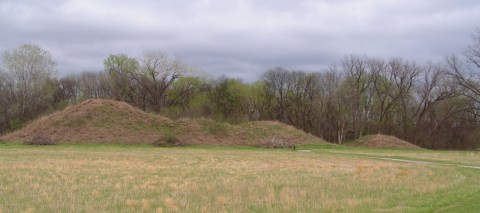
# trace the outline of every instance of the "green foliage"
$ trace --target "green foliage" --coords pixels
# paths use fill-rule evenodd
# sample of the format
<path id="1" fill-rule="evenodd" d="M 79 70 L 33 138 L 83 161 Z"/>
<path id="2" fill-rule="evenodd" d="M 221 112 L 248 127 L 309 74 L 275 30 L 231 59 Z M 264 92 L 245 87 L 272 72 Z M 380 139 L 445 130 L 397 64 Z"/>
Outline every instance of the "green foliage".
<path id="1" fill-rule="evenodd" d="M 4 53 L 2 63 L 0 66 L 2 69 L 0 75 L 0 94 L 0 118 L 5 117 L 5 121 L 0 122 L 8 123 L 9 119 L 25 121 L 32 119 L 44 112 L 48 108 L 52 98 L 52 90 L 48 86 L 48 81 L 53 78 L 56 72 L 56 64 L 53 60 L 49 52 L 34 44 L 25 44 L 12 51 L 8 51 Z M 21 127 L 18 122 L 14 121 L 8 125 L 2 125 L 5 127 L 12 126 L 11 130 Z"/>
<path id="2" fill-rule="evenodd" d="M 104 62 L 105 70 L 111 75 L 115 77 L 120 77 L 121 75 L 128 74 L 132 74 L 136 72 L 139 68 L 139 63 L 136 59 L 132 57 L 128 57 L 128 56 L 124 54 L 120 54 L 114 55 L 110 54 L 109 57 L 104 60 Z"/>
<path id="3" fill-rule="evenodd" d="M 239 122 L 245 119 L 246 110 L 248 109 L 248 87 L 239 80 L 227 78 L 220 78 L 214 85 L 209 95 L 209 98 L 213 104 L 216 117 L 222 120 L 232 122 Z"/>
<path id="4" fill-rule="evenodd" d="M 63 109 L 67 107 L 70 103 L 66 100 L 62 100 L 48 107 L 50 108 L 44 113 L 43 114 L 47 115 L 52 113 Z"/>
<path id="5" fill-rule="evenodd" d="M 130 57 L 126 55 L 122 54 L 116 55 L 111 55 L 104 60 L 105 71 L 109 74 L 112 88 L 111 89 L 113 97 L 118 100 L 126 101 L 132 103 L 134 102 L 134 99 L 138 91 L 132 78 L 139 70 L 140 65 L 136 58 Z"/>
<path id="6" fill-rule="evenodd" d="M 175 119 L 184 117 L 188 117 L 192 118 L 205 116 L 209 112 L 208 108 L 210 107 L 210 101 L 208 100 L 207 93 L 208 85 L 207 80 L 200 77 L 192 76 L 183 76 L 185 77 L 180 77 L 174 82 L 169 90 L 167 96 L 170 103 L 168 107 L 164 108 L 163 113 L 170 117 Z"/>
<path id="7" fill-rule="evenodd" d="M 23 128 L 25 124 L 24 122 L 18 119 L 12 119 L 10 122 L 10 129 L 13 130 L 17 130 Z"/>

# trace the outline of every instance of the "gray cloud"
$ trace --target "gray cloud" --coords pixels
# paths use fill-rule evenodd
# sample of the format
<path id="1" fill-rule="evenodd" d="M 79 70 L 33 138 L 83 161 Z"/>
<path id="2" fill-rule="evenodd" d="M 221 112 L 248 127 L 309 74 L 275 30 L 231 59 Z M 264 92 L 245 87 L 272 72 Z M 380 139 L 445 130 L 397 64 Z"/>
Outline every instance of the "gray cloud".
<path id="1" fill-rule="evenodd" d="M 66 74 L 89 70 L 102 70 L 103 60 L 111 53 L 123 53 L 136 56 L 147 50 L 160 50 L 180 57 L 186 62 L 214 75 L 224 75 L 253 80 L 269 67 L 280 66 L 295 69 L 318 70 L 340 60 L 346 54 L 365 54 L 378 57 L 402 57 L 423 61 L 437 61 L 452 53 L 459 53 L 470 41 L 470 34 L 475 27 L 480 27 L 480 2 L 472 0 L 427 0 L 423 1 L 405 0 L 394 1 L 374 0 L 336 0 L 317 1 L 311 0 L 199 0 L 195 1 L 177 0 L 159 0 L 128 1 L 102 0 L 97 1 L 75 0 L 66 1 L 54 0 L 37 1 L 33 0 L 0 1 L 0 51 L 12 50 L 24 43 L 35 43 L 50 51 L 58 63 L 60 72 Z"/>

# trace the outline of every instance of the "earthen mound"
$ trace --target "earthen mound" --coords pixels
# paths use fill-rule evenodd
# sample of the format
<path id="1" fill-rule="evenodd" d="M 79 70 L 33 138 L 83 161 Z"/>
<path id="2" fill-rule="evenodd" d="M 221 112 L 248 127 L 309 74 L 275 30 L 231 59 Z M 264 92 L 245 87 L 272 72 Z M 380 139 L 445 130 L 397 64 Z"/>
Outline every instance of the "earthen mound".
<path id="1" fill-rule="evenodd" d="M 24 128 L 3 136 L 2 138 L 9 141 L 24 141 L 37 135 L 47 135 L 54 141 L 58 143 L 110 143 L 133 144 L 156 144 L 168 138 L 167 142 L 174 140 L 175 144 L 190 145 L 231 145 L 269 146 L 272 140 L 280 140 L 291 145 L 304 144 L 323 143 L 324 141 L 320 139 L 295 128 L 278 122 L 265 121 L 251 122 L 236 125 L 205 119 L 181 119 L 176 121 L 154 114 L 145 112 L 126 103 L 111 100 L 91 99 L 76 105 L 69 106 L 62 110 L 40 118 L 30 123 Z"/>
<path id="2" fill-rule="evenodd" d="M 15 141 L 28 139 L 36 135 L 47 135 L 54 140 L 63 143 L 67 142 L 90 143 L 123 143 L 134 144 L 156 140 L 156 134 L 152 134 L 153 130 L 174 125 L 173 121 L 153 114 L 147 113 L 126 103 L 111 100 L 95 99 L 91 99 L 76 105 L 69 106 L 62 110 L 40 118 L 30 123 L 24 128 L 9 134 L 2 137 L 6 140 Z"/>
<path id="3" fill-rule="evenodd" d="M 352 146 L 358 146 L 372 148 L 394 148 L 415 149 L 420 149 L 420 147 L 416 145 L 410 143 L 393 136 L 378 134 L 374 135 L 365 136 L 350 144 Z"/>

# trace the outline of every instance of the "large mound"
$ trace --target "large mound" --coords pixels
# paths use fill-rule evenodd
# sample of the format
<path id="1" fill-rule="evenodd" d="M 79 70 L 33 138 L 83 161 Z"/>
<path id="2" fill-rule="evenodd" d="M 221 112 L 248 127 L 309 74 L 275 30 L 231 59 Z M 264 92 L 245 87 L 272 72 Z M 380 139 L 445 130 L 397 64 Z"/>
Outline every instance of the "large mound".
<path id="1" fill-rule="evenodd" d="M 308 144 L 325 142 L 320 139 L 290 126 L 275 122 L 261 121 L 235 125 L 204 119 L 183 119 L 176 121 L 157 115 L 145 112 L 126 103 L 110 100 L 95 99 L 85 101 L 77 105 L 70 106 L 62 110 L 40 118 L 30 123 L 24 128 L 4 136 L 3 139 L 11 141 L 25 140 L 38 135 L 47 136 L 60 143 L 113 143 L 136 144 L 150 144 L 165 137 L 174 137 L 184 144 L 195 145 L 248 145 L 269 146 L 273 140 L 278 141 L 283 141 L 289 144 Z"/>
<path id="2" fill-rule="evenodd" d="M 123 102 L 108 100 L 95 99 L 93 100 L 87 100 L 77 105 L 70 106 L 62 110 L 40 118 L 32 122 L 22 129 L 6 135 L 3 138 L 7 140 L 24 140 L 37 135 L 44 135 L 61 142 L 110 142 L 133 143 L 141 143 L 141 141 L 150 141 L 156 139 L 155 135 L 149 134 L 155 129 L 173 125 L 171 120 L 150 114 L 146 113 Z"/>
<path id="3" fill-rule="evenodd" d="M 350 144 L 348 145 L 354 146 L 358 146 L 372 148 L 397 148 L 416 149 L 420 149 L 420 147 L 398 138 L 397 137 L 379 134 L 375 135 L 373 135 L 365 136 L 361 138 Z"/>

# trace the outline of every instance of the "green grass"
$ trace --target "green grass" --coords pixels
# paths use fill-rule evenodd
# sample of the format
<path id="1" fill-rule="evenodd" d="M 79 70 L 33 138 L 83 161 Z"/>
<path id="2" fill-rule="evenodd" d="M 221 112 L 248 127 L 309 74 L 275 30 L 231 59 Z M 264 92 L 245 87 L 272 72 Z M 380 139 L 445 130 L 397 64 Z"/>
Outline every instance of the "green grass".
<path id="1" fill-rule="evenodd" d="M 462 164 L 467 165 L 480 166 L 480 152 L 476 151 L 464 151 L 442 150 L 414 149 L 390 148 L 372 148 L 349 146 L 330 144 L 319 144 L 317 145 L 304 145 L 296 147 L 299 149 L 306 149 L 321 152 L 327 152 L 345 155 L 345 154 L 376 157 L 388 157 L 400 159 L 415 160 L 434 162 L 441 163 Z"/>
<path id="2" fill-rule="evenodd" d="M 474 212 L 480 208 L 480 170 L 441 165 L 424 165 L 363 158 L 367 157 L 386 156 L 404 158 L 427 159 L 432 161 L 457 162 L 465 164 L 480 164 L 477 152 L 455 152 L 420 150 L 394 150 L 388 149 L 376 150 L 329 145 L 302 146 L 298 148 L 314 150 L 310 153 L 297 152 L 287 149 L 271 149 L 248 147 L 193 146 L 178 148 L 159 148 L 148 145 L 72 144 L 52 146 L 29 146 L 17 143 L 0 143 L 0 212 L 233 212 L 433 212 Z"/>
<path id="3" fill-rule="evenodd" d="M 211 120 L 205 119 L 200 119 L 197 121 L 201 124 L 203 131 L 207 132 L 206 133 L 214 135 L 219 136 L 226 134 L 230 133 L 229 132 L 228 125 L 230 124 L 223 122 L 219 122 Z"/>

